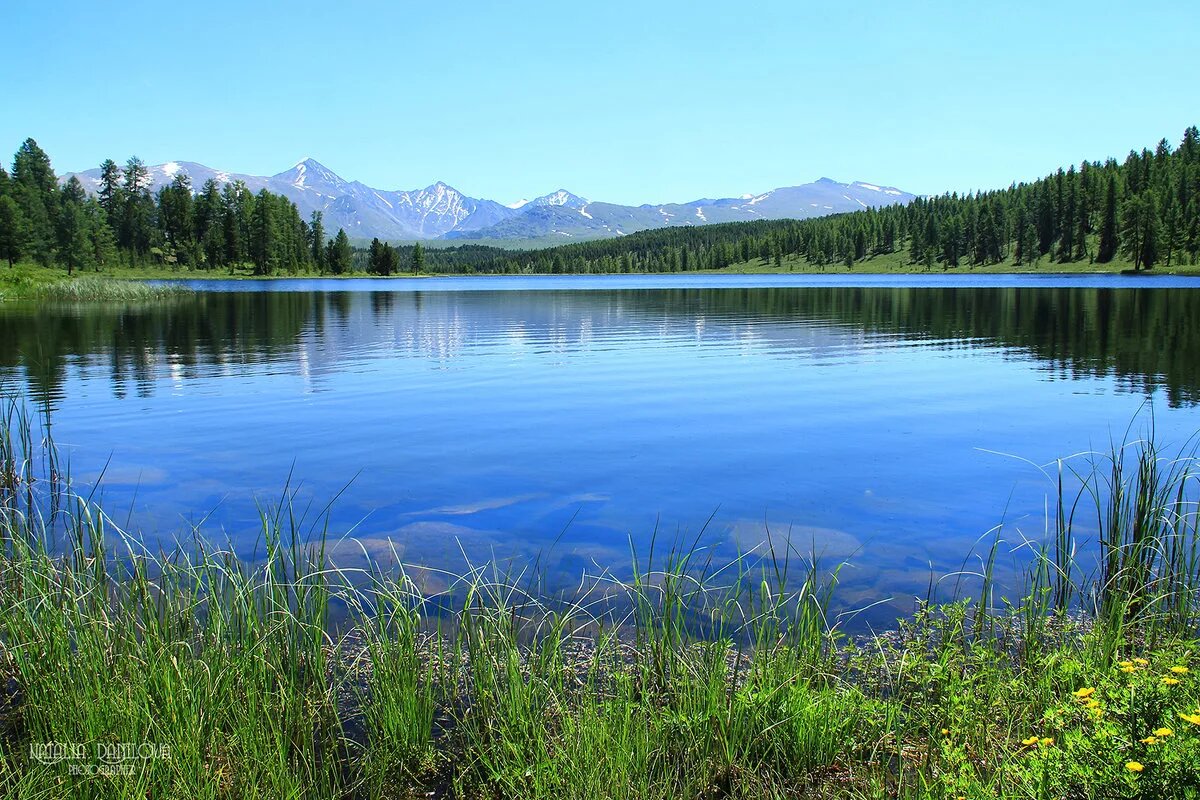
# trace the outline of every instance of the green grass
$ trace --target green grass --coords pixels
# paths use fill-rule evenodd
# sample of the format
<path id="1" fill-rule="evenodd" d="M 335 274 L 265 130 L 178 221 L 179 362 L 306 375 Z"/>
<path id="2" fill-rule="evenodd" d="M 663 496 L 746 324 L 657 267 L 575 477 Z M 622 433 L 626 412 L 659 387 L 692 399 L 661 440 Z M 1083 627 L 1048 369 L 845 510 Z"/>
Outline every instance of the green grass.
<path id="1" fill-rule="evenodd" d="M 1046 543 L 1035 550 L 1024 584 L 1008 603 L 985 571 L 978 596 L 920 610 L 880 637 L 846 638 L 826 614 L 838 575 L 792 553 L 753 570 L 748 559 L 725 566 L 708 563 L 693 543 L 633 554 L 633 580 L 600 575 L 575 595 L 546 596 L 535 573 L 509 576 L 488 565 L 468 565 L 443 595 L 424 596 L 402 571 L 343 571 L 325 555 L 326 534 L 305 545 L 287 492 L 260 512 L 262 558 L 252 562 L 206 544 L 199 530 L 175 553 L 152 553 L 124 535 L 98 504 L 72 493 L 68 468 L 14 402 L 0 417 L 0 687 L 0 792 L 4 797 L 399 798 L 709 798 L 1200 797 L 1200 664 L 1195 639 L 1200 617 L 1200 562 L 1190 453 L 1166 459 L 1151 442 L 1137 442 L 1081 465 L 1079 494 L 1064 479 Z M 96 767 L 96 746 L 113 750 L 121 743 L 155 746 L 148 757 L 116 760 L 129 774 L 73 775 L 70 763 Z M 1100 526 L 1098 562 L 1085 559 L 1077 518 Z M 46 760 L 49 742 L 83 747 L 78 762 Z"/>
<path id="2" fill-rule="evenodd" d="M 140 281 L 194 279 L 261 279 L 249 265 L 211 271 L 149 265 L 112 267 L 100 273 L 81 273 L 68 277 L 63 269 L 22 263 L 11 269 L 0 268 L 0 301 L 56 299 L 76 301 L 154 299 L 165 290 L 139 286 Z M 848 267 L 843 264 L 815 265 L 797 256 L 786 256 L 779 265 L 761 258 L 735 264 L 719 270 L 706 270 L 690 274 L 813 274 L 836 275 L 874 274 L 919 274 L 942 275 L 977 274 L 1111 274 L 1133 269 L 1133 263 L 1118 259 L 1106 264 L 1094 264 L 1084 261 L 1061 264 L 1045 256 L 1032 264 L 1017 265 L 1011 261 L 975 267 L 964 260 L 960 267 L 946 269 L 910 263 L 907 250 L 872 257 Z M 1200 265 L 1173 265 L 1169 270 L 1161 266 L 1145 273 L 1149 275 L 1200 275 Z M 265 279 L 282 279 L 299 277 L 352 278 L 373 277 L 356 271 L 348 275 L 332 276 L 277 274 Z M 398 273 L 397 278 L 434 277 L 433 273 L 420 274 Z M 510 249 L 523 249 L 529 243 L 509 242 Z"/>
<path id="3" fill-rule="evenodd" d="M 1086 261 L 1059 263 L 1045 256 L 1030 264 L 1018 265 L 1011 261 L 977 266 L 964 259 L 959 267 L 945 269 L 939 264 L 928 267 L 910 262 L 907 250 L 870 257 L 847 268 L 844 264 L 815 265 L 797 256 L 784 257 L 778 267 L 772 262 L 756 259 L 731 265 L 725 269 L 705 271 L 709 274 L 785 274 L 789 273 L 843 275 L 866 274 L 919 274 L 942 275 L 975 274 L 1096 274 L 1117 273 L 1134 268 L 1132 262 L 1116 259 L 1106 264 L 1090 263 Z M 1147 271 L 1147 274 L 1200 275 L 1200 266 L 1174 265 L 1169 269 L 1161 267 Z"/>
<path id="4" fill-rule="evenodd" d="M 143 280 L 162 277 L 153 271 L 122 271 L 111 274 L 79 273 L 69 277 L 64 270 L 23 263 L 11 268 L 0 267 L 0 302 L 21 300 L 70 302 L 155 300 L 178 295 L 185 291 L 179 287 L 146 285 Z"/>

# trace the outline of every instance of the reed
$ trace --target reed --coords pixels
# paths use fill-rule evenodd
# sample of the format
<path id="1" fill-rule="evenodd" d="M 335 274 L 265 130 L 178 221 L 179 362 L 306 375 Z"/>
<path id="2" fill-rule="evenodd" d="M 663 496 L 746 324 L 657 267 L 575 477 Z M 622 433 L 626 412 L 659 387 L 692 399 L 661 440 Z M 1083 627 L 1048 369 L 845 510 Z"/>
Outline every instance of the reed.
<path id="1" fill-rule="evenodd" d="M 1001 528 L 983 556 L 982 589 L 945 604 L 923 604 L 892 631 L 869 637 L 848 637 L 829 611 L 839 572 L 768 532 L 767 549 L 718 564 L 699 535 L 631 551 L 632 576 L 594 575 L 573 593 L 548 594 L 536 566 L 521 573 L 469 562 L 441 596 L 424 595 L 403 568 L 344 570 L 329 558 L 329 530 L 312 530 L 287 490 L 260 510 L 257 556 L 244 559 L 189 529 L 171 551 L 153 552 L 124 533 L 91 496 L 78 496 L 42 425 L 13 402 L 0 414 L 0 687 L 0 792 L 6 797 L 401 797 L 604 798 L 1200 796 L 1200 688 L 1195 677 L 1200 576 L 1191 453 L 1165 457 L 1151 439 L 1122 445 L 1076 470 L 1060 465 L 1046 537 L 1018 549 L 1028 564 L 1016 600 L 1003 605 L 995 567 L 1005 550 Z M 81 758 L 54 759 L 52 743 L 84 747 Z M 123 743 L 158 748 L 113 758 Z"/>

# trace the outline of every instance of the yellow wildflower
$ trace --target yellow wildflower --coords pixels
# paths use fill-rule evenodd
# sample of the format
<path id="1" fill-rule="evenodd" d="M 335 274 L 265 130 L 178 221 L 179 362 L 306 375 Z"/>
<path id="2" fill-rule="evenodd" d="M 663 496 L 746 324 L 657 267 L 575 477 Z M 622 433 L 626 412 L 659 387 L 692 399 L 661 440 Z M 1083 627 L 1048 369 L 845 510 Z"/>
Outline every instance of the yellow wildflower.
<path id="1" fill-rule="evenodd" d="M 1054 744 L 1054 738 L 1050 737 L 1045 737 L 1040 740 L 1040 746 L 1049 746 Z"/>
<path id="2" fill-rule="evenodd" d="M 1125 673 L 1133 673 L 1137 671 L 1137 668 L 1132 665 L 1122 666 L 1121 671 Z"/>
<path id="3" fill-rule="evenodd" d="M 1131 772 L 1136 773 L 1141 773 L 1144 769 L 1144 765 L 1139 762 L 1135 761 L 1131 761 L 1126 764 L 1126 769 Z"/>
<path id="4" fill-rule="evenodd" d="M 1086 707 L 1090 709 L 1094 709 L 1099 708 L 1101 704 L 1097 699 L 1091 699 L 1086 703 Z"/>
<path id="5" fill-rule="evenodd" d="M 1117 663 L 1119 667 L 1125 668 L 1134 666 L 1132 661 L 1122 661 Z"/>
<path id="6" fill-rule="evenodd" d="M 1167 676 L 1162 677 L 1162 683 L 1169 686 L 1173 686 L 1180 683 L 1179 679 Z"/>
<path id="7" fill-rule="evenodd" d="M 1194 725 L 1200 725 L 1200 713 L 1194 714 L 1188 714 L 1180 713 L 1180 717 L 1186 721 Z"/>
<path id="8" fill-rule="evenodd" d="M 1161 727 L 1153 732 L 1153 735 L 1157 737 L 1167 737 L 1173 735 L 1172 729 L 1165 727 Z"/>
<path id="9" fill-rule="evenodd" d="M 1096 690 L 1092 687 L 1084 687 L 1072 693 L 1078 699 L 1083 700 L 1089 698 Z"/>
<path id="10" fill-rule="evenodd" d="M 1149 666 L 1149 661 L 1144 658 L 1132 658 L 1133 663 L 1139 666 Z"/>
<path id="11" fill-rule="evenodd" d="M 1148 736 L 1138 741 L 1145 744 L 1150 745 L 1157 744 L 1159 740 L 1154 736 Z"/>
<path id="12" fill-rule="evenodd" d="M 941 730 L 941 734 L 944 735 L 948 735 L 950 730 L 946 728 L 942 728 Z"/>
<path id="13" fill-rule="evenodd" d="M 1176 665 L 1171 667 L 1170 671 L 1177 674 L 1187 674 L 1189 671 L 1188 667 L 1184 666 L 1180 666 Z"/>
<path id="14" fill-rule="evenodd" d="M 1039 742 L 1039 738 L 1035 735 L 1021 741 L 1021 743 L 1026 746 L 1031 746 L 1035 745 Z"/>

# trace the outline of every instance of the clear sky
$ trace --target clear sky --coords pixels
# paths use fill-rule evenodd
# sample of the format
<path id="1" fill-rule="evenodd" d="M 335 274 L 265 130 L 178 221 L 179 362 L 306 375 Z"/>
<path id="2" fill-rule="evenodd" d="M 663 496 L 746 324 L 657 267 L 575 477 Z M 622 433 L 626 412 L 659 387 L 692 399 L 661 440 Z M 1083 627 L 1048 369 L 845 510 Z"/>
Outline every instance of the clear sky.
<path id="1" fill-rule="evenodd" d="M 508 201 L 565 188 L 595 200 L 634 203 L 731 196 L 828 177 L 885 184 L 920 193 L 1000 187 L 1078 160 L 1119 156 L 1165 137 L 1176 143 L 1187 125 L 1200 123 L 1200 4 L 1192 0 L 985 2 L 729 2 L 328 2 L 14 2 L 0 12 L 6 78 L 0 91 L 0 150 L 6 162 L 25 136 L 37 138 L 59 171 L 78 170 L 137 154 L 150 164 L 187 159 L 230 171 L 274 175 L 309 155 L 348 179 L 387 189 L 410 189 L 442 179 L 470 195 Z"/>

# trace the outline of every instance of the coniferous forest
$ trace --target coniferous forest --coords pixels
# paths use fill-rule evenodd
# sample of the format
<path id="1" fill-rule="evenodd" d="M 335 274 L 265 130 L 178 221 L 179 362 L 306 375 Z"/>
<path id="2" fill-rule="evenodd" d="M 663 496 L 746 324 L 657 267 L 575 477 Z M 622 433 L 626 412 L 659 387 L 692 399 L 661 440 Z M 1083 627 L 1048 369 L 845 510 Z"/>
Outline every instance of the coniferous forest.
<path id="1" fill-rule="evenodd" d="M 885 255 L 916 271 L 1007 264 L 1053 270 L 1059 265 L 1121 263 L 1138 270 L 1196 265 L 1200 254 L 1200 132 L 1192 125 L 1174 149 L 1165 138 L 1153 150 L 1131 151 L 1124 160 L 1084 161 L 1032 182 L 992 191 L 919 198 L 907 204 L 807 220 L 778 220 L 667 228 L 537 250 L 511 250 L 475 244 L 441 248 L 373 241 L 369 248 L 353 246 L 343 229 L 330 236 L 318 211 L 305 221 L 291 200 L 264 190 L 254 194 L 239 182 L 193 186 L 184 172 L 152 196 L 147 167 L 135 156 L 122 167 L 107 159 L 94 197 L 75 178 L 60 186 L 47 155 L 32 138 L 20 145 L 9 173 L 0 168 L 0 257 L 11 265 L 22 259 L 74 271 L 152 265 L 204 271 L 247 269 L 255 275 L 298 274 L 493 273 L 665 273 L 720 269 L 755 262 L 761 266 L 847 269 Z"/>

